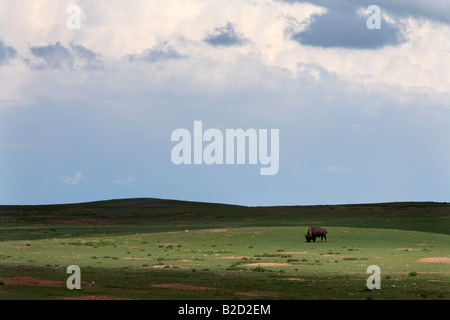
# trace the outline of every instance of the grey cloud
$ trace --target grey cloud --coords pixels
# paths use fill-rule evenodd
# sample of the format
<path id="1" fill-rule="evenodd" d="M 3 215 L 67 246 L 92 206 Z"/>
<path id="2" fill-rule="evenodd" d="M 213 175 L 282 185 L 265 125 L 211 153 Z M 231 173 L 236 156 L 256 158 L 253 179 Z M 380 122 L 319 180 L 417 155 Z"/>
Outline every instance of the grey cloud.
<path id="1" fill-rule="evenodd" d="M 213 29 L 215 30 L 205 38 L 204 41 L 213 46 L 230 46 L 241 45 L 247 42 L 248 40 L 235 30 L 233 23 L 228 22 L 225 26 Z"/>
<path id="2" fill-rule="evenodd" d="M 71 44 L 68 48 L 64 47 L 60 42 L 55 42 L 57 43 L 44 46 L 38 46 L 30 47 L 31 54 L 38 59 L 33 61 L 27 60 L 26 61 L 29 66 L 34 69 L 59 69 L 63 68 L 68 69 L 73 69 L 94 70 L 103 68 L 103 64 L 99 59 L 99 55 L 92 51 L 80 45 Z"/>
<path id="3" fill-rule="evenodd" d="M 100 55 L 80 45 L 69 44 L 75 57 L 79 60 L 80 60 L 80 67 L 83 69 L 94 70 L 103 69 L 103 64 L 100 59 Z"/>
<path id="4" fill-rule="evenodd" d="M 41 46 L 30 47 L 31 53 L 36 57 L 41 58 L 41 61 L 31 66 L 36 69 L 55 69 L 64 68 L 73 69 L 73 57 L 69 50 L 63 46 L 62 46 L 60 42 L 55 42 L 57 43 L 53 45 Z"/>
<path id="5" fill-rule="evenodd" d="M 404 0 L 388 1 L 384 0 L 378 5 L 390 12 L 399 16 L 404 17 L 411 16 L 417 18 L 424 18 L 445 23 L 450 25 L 450 2 L 447 0 L 435 0 L 431 1 L 415 0 Z"/>
<path id="6" fill-rule="evenodd" d="M 381 12 L 385 11 L 393 14 L 399 17 L 407 17 L 424 18 L 445 23 L 450 24 L 450 2 L 447 0 L 435 0 L 431 1 L 415 0 L 379 0 L 375 1 L 371 0 L 313 0 L 309 1 L 299 0 L 279 0 L 279 1 L 292 3 L 293 2 L 306 2 L 332 9 L 356 8 L 361 7 L 366 8 L 371 5 L 377 5 L 381 8 Z"/>
<path id="7" fill-rule="evenodd" d="M 290 38 L 302 44 L 327 48 L 334 47 L 338 47 L 358 49 L 377 49 L 389 45 L 397 45 L 404 41 L 401 30 L 402 26 L 398 24 L 394 25 L 387 23 L 381 15 L 381 29 L 368 29 L 366 23 L 367 18 L 357 14 L 354 8 L 346 7 L 342 9 L 334 8 L 328 9 L 328 12 L 320 16 L 315 16 L 311 24 L 308 29 L 299 33 L 293 33 Z"/>
<path id="8" fill-rule="evenodd" d="M 168 44 L 167 40 L 166 42 L 161 43 L 157 46 L 144 50 L 142 54 L 134 55 L 129 55 L 129 60 L 133 62 L 138 61 L 143 61 L 147 62 L 152 63 L 159 61 L 163 61 L 171 59 L 182 59 L 187 57 L 182 54 L 173 46 Z"/>
<path id="9" fill-rule="evenodd" d="M 7 63 L 11 60 L 17 57 L 17 52 L 13 47 L 9 46 L 7 46 L 4 42 L 0 40 L 0 66 Z"/>

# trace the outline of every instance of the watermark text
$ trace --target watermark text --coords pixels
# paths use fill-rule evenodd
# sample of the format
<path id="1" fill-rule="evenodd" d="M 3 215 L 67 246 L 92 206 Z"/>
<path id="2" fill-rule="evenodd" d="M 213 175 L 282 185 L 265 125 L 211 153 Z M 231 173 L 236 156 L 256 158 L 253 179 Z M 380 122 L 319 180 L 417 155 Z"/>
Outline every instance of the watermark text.
<path id="1" fill-rule="evenodd" d="M 175 165 L 205 164 L 209 165 L 216 164 L 220 165 L 224 164 L 246 164 L 248 159 L 248 164 L 254 165 L 260 163 L 263 167 L 260 168 L 260 175 L 274 175 L 278 173 L 279 167 L 279 129 L 270 129 L 270 143 L 268 129 L 261 129 L 257 130 L 252 128 L 244 131 L 243 129 L 226 129 L 224 134 L 219 129 L 211 128 L 203 132 L 203 125 L 202 121 L 194 121 L 193 135 L 188 129 L 180 128 L 173 131 L 171 137 L 171 141 L 179 142 L 173 147 L 171 154 L 171 160 Z M 203 142 L 208 142 L 205 146 Z"/>

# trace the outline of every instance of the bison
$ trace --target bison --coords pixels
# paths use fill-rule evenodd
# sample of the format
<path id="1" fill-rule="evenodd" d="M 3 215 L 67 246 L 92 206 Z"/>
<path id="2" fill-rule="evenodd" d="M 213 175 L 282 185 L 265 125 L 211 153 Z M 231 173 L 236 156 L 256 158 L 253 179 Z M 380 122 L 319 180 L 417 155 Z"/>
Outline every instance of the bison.
<path id="1" fill-rule="evenodd" d="M 327 230 L 324 228 L 316 226 L 313 226 L 309 227 L 306 235 L 305 236 L 307 242 L 311 242 L 311 238 L 315 243 L 316 238 L 320 237 L 322 243 L 324 237 L 326 242 L 327 242 L 327 238 L 326 233 L 327 235 Z"/>

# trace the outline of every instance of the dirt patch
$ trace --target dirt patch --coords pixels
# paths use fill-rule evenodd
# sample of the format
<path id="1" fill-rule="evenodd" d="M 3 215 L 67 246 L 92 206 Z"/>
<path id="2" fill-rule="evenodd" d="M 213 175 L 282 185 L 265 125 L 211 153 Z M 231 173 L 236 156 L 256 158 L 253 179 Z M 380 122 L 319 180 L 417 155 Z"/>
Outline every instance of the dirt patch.
<path id="1" fill-rule="evenodd" d="M 81 296 L 77 297 L 64 297 L 60 299 L 67 300 L 134 300 L 136 299 L 123 298 L 119 297 L 105 296 Z"/>
<path id="2" fill-rule="evenodd" d="M 251 291 L 249 292 L 236 292 L 234 293 L 235 295 L 246 296 L 254 297 L 259 296 L 273 296 L 274 294 L 269 292 Z"/>
<path id="3" fill-rule="evenodd" d="M 175 266 L 177 267 L 170 265 L 166 265 L 162 264 L 164 265 L 153 265 L 150 267 L 155 268 L 176 268 L 185 269 L 189 267 L 179 266 Z"/>
<path id="4" fill-rule="evenodd" d="M 0 295 L 14 295 L 16 294 L 8 291 L 0 291 Z"/>
<path id="5" fill-rule="evenodd" d="M 307 281 L 305 279 L 297 278 L 283 278 L 283 280 L 294 281 Z"/>
<path id="6" fill-rule="evenodd" d="M 151 258 L 147 258 L 131 257 L 124 257 L 119 259 L 124 260 L 151 260 Z"/>
<path id="7" fill-rule="evenodd" d="M 245 264 L 245 266 L 291 266 L 291 264 L 289 263 L 248 263 L 250 264 Z"/>
<path id="8" fill-rule="evenodd" d="M 184 290 L 195 290 L 199 291 L 208 290 L 218 290 L 217 288 L 207 287 L 198 286 L 181 284 L 153 284 L 152 287 L 163 288 L 177 289 Z"/>
<path id="9" fill-rule="evenodd" d="M 433 257 L 429 258 L 425 258 L 419 259 L 419 262 L 435 262 L 450 263 L 450 258 L 442 257 Z"/>
<path id="10" fill-rule="evenodd" d="M 306 252 L 284 252 L 284 254 L 309 254 Z"/>
<path id="11" fill-rule="evenodd" d="M 224 257 L 219 257 L 219 259 L 239 259 L 248 258 L 250 257 L 240 256 L 226 256 Z"/>
<path id="12" fill-rule="evenodd" d="M 211 229 L 207 230 L 210 232 L 217 233 L 227 232 L 228 230 L 224 228 L 220 228 L 216 229 Z"/>
<path id="13" fill-rule="evenodd" d="M 398 248 L 395 250 L 402 251 L 421 251 L 424 249 L 412 248 Z"/>
<path id="14" fill-rule="evenodd" d="M 441 241 L 425 241 L 421 243 L 417 243 L 416 245 L 432 245 L 436 243 L 441 243 Z"/>
<path id="15" fill-rule="evenodd" d="M 38 279 L 31 277 L 12 277 L 10 278 L 0 278 L 1 282 L 2 280 L 5 285 L 19 285 L 32 286 L 53 287 L 66 287 L 66 284 L 60 281 L 46 280 Z"/>

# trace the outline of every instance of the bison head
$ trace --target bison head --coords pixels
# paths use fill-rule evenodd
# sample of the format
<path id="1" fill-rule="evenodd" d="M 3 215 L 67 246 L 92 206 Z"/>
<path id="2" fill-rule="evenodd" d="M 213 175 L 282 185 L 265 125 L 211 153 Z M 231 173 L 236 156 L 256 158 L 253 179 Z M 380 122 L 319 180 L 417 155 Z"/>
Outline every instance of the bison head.
<path id="1" fill-rule="evenodd" d="M 309 242 L 311 241 L 312 237 L 309 235 L 305 235 L 306 241 Z"/>

